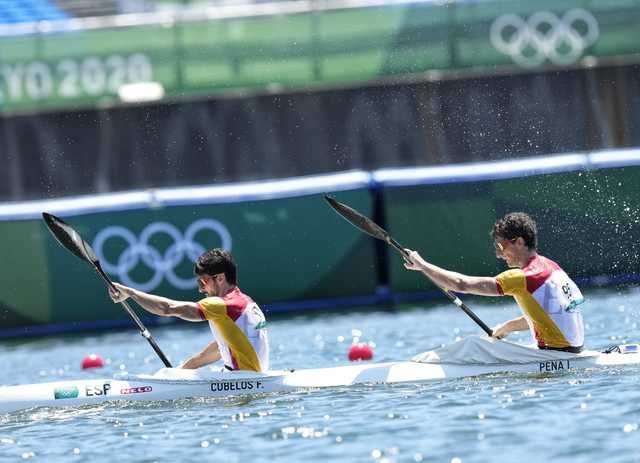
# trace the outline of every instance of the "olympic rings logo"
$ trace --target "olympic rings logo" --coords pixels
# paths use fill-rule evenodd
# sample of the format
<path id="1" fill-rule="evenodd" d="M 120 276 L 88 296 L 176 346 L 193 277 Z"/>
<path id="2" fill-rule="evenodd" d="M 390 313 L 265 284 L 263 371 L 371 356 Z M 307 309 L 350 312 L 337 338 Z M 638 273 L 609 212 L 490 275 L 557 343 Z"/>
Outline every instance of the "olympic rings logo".
<path id="1" fill-rule="evenodd" d="M 575 63 L 582 55 L 585 49 L 596 41 L 599 36 L 599 26 L 593 15 L 584 9 L 577 8 L 567 11 L 561 18 L 552 12 L 544 11 L 535 13 L 526 20 L 515 14 L 506 14 L 499 17 L 493 22 L 490 28 L 490 40 L 495 49 L 511 57 L 516 64 L 525 67 L 532 67 L 540 65 L 547 59 L 557 65 L 567 65 Z"/>
<path id="2" fill-rule="evenodd" d="M 232 246 L 232 238 L 227 228 L 221 222 L 211 219 L 201 219 L 192 223 L 183 234 L 172 224 L 164 222 L 154 222 L 145 227 L 138 238 L 127 228 L 120 226 L 110 226 L 100 231 L 96 236 L 93 243 L 93 248 L 105 271 L 110 274 L 118 277 L 121 282 L 128 286 L 135 287 L 143 291 L 153 291 L 166 278 L 175 288 L 187 290 L 197 287 L 196 277 L 182 278 L 176 274 L 176 269 L 186 257 L 193 263 L 207 249 L 195 239 L 199 232 L 206 230 L 212 231 L 217 234 L 221 241 L 220 248 L 230 250 Z M 128 247 L 112 262 L 107 259 L 104 252 L 106 243 L 113 240 L 123 240 Z M 152 276 L 146 281 L 134 281 L 129 274 L 136 267 L 142 264 L 152 271 Z M 166 235 L 173 243 L 162 253 L 150 244 L 150 240 L 156 235 Z"/>

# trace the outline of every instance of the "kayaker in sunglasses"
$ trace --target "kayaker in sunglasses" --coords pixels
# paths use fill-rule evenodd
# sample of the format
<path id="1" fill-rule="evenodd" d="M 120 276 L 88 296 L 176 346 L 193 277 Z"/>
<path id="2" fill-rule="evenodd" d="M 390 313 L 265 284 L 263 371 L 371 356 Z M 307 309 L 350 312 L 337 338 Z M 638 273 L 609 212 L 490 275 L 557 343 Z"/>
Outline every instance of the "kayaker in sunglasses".
<path id="1" fill-rule="evenodd" d="M 182 363 L 179 368 L 196 369 L 222 359 L 227 370 L 240 370 L 265 371 L 269 369 L 269 349 L 265 318 L 259 306 L 237 286 L 237 268 L 233 257 L 229 251 L 216 248 L 203 253 L 195 263 L 194 270 L 197 278 L 199 291 L 208 296 L 197 302 L 178 301 L 147 293 L 116 283 L 117 292 L 110 291 L 110 296 L 115 303 L 131 298 L 147 311 L 160 316 L 171 316 L 194 322 L 208 321 L 214 338 L 205 348 Z"/>
<path id="2" fill-rule="evenodd" d="M 578 306 L 585 300 L 578 287 L 557 263 L 537 253 L 537 229 L 535 221 L 526 213 L 513 212 L 496 221 L 490 234 L 494 241 L 496 256 L 506 262 L 510 269 L 494 277 L 484 277 L 470 276 L 443 269 L 424 260 L 418 252 L 409 250 L 409 256 L 405 265 L 407 269 L 422 272 L 443 288 L 456 292 L 487 296 L 513 296 L 523 313 L 520 317 L 501 323 L 492 329 L 493 337 L 502 338 L 515 331 L 530 330 L 532 336 L 540 349 L 558 350 L 576 353 L 582 351 L 584 342 L 584 327 L 583 318 Z"/>

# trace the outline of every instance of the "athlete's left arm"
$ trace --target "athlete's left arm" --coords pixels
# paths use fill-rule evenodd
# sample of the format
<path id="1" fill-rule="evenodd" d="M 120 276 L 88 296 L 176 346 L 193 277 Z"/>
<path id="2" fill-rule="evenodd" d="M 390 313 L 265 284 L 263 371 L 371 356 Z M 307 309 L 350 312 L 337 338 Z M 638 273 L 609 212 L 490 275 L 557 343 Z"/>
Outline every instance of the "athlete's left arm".
<path id="1" fill-rule="evenodd" d="M 215 362 L 220 360 L 221 356 L 219 350 L 218 344 L 216 341 L 212 341 L 200 352 L 194 355 L 188 359 L 183 362 L 179 367 L 185 369 L 196 369 L 201 367 Z"/>

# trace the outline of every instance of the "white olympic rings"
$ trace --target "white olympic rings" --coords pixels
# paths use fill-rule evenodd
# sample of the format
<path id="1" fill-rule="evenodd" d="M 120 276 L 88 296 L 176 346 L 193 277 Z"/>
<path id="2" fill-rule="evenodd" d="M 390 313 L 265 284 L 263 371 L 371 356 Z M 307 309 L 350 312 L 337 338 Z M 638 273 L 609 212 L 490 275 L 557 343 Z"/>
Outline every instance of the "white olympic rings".
<path id="1" fill-rule="evenodd" d="M 492 23 L 490 30 L 490 39 L 492 44 L 498 51 L 511 57 L 514 62 L 523 67 L 532 67 L 540 65 L 547 59 L 557 65 L 567 65 L 575 63 L 582 55 L 585 49 L 596 41 L 599 36 L 599 26 L 594 16 L 589 11 L 579 8 L 568 10 L 561 18 L 549 11 L 536 12 L 526 20 L 515 14 L 506 14 L 499 17 Z"/>
<path id="2" fill-rule="evenodd" d="M 220 248 L 231 250 L 232 238 L 227 228 L 217 220 L 209 219 L 201 219 L 192 223 L 183 235 L 174 225 L 166 222 L 154 222 L 145 227 L 141 233 L 139 239 L 127 228 L 120 226 L 110 226 L 100 231 L 96 236 L 93 243 L 94 250 L 103 268 L 107 273 L 117 276 L 124 285 L 135 287 L 143 291 L 153 291 L 165 278 L 176 288 L 186 290 L 195 288 L 197 284 L 195 277 L 185 278 L 179 277 L 175 271 L 177 266 L 187 257 L 193 262 L 206 250 L 195 238 L 197 233 L 203 230 L 209 230 L 215 232 L 221 240 Z M 104 252 L 105 242 L 118 238 L 124 241 L 127 246 L 114 263 L 105 258 Z M 174 241 L 162 254 L 148 243 L 155 234 L 166 234 Z M 152 271 L 152 276 L 146 281 L 142 282 L 134 281 L 128 273 L 142 263 Z"/>

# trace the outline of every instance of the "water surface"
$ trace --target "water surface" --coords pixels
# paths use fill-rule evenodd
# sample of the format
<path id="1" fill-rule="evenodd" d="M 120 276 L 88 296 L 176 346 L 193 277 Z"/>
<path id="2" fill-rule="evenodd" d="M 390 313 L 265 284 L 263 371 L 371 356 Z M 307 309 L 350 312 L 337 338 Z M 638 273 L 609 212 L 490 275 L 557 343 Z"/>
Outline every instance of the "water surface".
<path id="1" fill-rule="evenodd" d="M 38 409 L 0 416 L 0 461 L 65 461 L 108 462 L 117 461 L 243 462 L 278 461 L 421 462 L 551 461 L 555 462 L 640 462 L 640 367 L 627 367 L 593 371 L 575 371 L 553 376 L 505 375 L 449 380 L 417 385 L 365 386 L 243 398 L 196 400 L 126 405 L 116 404 L 64 409 Z M 270 324 L 273 369 L 347 365 L 346 355 L 355 329 L 362 333 L 361 339 L 375 344 L 375 361 L 406 359 L 418 353 L 481 331 L 458 308 L 446 302 L 428 307 L 404 306 L 393 311 L 365 310 L 272 320 Z M 17 384 L 58 380 L 109 377 L 118 372 L 151 373 L 162 366 L 151 349 L 135 330 L 0 342 L 3 365 L 0 384 Z M 599 348 L 615 343 L 640 341 L 640 289 L 634 288 L 617 291 L 588 291 L 584 308 L 588 347 Z M 175 363 L 202 347 L 210 338 L 206 324 L 154 327 L 154 337 Z M 466 299 L 470 306 L 489 326 L 520 314 L 513 303 L 489 303 L 487 299 Z M 95 351 L 109 361 L 105 369 L 82 372 L 79 367 L 82 357 Z M 516 341 L 530 342 L 525 334 L 509 338 Z"/>

